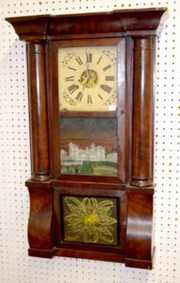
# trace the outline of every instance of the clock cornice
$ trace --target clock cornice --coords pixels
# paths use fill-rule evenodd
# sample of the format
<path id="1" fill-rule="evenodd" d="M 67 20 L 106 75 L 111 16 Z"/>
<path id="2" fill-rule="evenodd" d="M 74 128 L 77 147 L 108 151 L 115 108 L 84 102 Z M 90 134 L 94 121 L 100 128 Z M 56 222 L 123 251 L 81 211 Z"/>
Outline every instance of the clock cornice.
<path id="1" fill-rule="evenodd" d="M 126 35 L 141 36 L 154 35 L 161 19 L 162 22 L 165 17 L 166 13 L 165 14 L 166 8 L 153 8 L 149 9 L 142 9 L 116 10 L 107 12 L 64 15 L 40 15 L 32 16 L 14 17 L 6 18 L 7 21 L 12 24 L 20 39 L 30 41 L 35 39 L 40 40 L 44 40 L 59 36 L 61 39 L 68 38 L 81 38 L 89 36 L 90 37 L 104 37 Z"/>

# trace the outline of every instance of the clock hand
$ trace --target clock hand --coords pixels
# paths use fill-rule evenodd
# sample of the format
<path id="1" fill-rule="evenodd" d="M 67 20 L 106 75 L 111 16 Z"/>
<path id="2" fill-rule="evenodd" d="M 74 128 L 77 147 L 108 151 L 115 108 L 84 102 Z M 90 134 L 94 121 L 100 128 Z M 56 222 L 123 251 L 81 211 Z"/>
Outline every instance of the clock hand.
<path id="1" fill-rule="evenodd" d="M 89 68 L 87 60 L 87 49 L 85 52 L 86 56 L 85 65 L 86 69 L 85 74 L 83 85 L 83 91 L 85 89 L 87 84 L 88 84 L 89 78 L 89 71 L 88 66 Z"/>
<path id="2" fill-rule="evenodd" d="M 87 77 L 87 81 L 89 78 L 89 66 L 87 60 L 88 56 L 87 49 L 86 52 L 86 69 Z"/>

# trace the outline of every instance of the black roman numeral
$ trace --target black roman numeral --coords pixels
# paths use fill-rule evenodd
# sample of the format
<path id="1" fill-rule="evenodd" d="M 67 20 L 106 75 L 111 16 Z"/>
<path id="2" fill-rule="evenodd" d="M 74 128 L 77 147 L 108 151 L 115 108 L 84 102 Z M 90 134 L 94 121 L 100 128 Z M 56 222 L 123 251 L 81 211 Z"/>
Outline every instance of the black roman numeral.
<path id="1" fill-rule="evenodd" d="M 68 81 L 73 81 L 74 80 L 74 76 L 68 76 L 70 77 L 66 77 L 65 80 Z"/>
<path id="2" fill-rule="evenodd" d="M 81 101 L 83 97 L 83 93 L 81 92 L 79 92 L 76 97 L 76 100 Z"/>
<path id="3" fill-rule="evenodd" d="M 106 85 L 105 86 L 104 84 L 100 86 L 105 92 L 110 93 L 112 89 L 110 86 Z"/>
<path id="4" fill-rule="evenodd" d="M 92 104 L 93 103 L 92 98 L 89 94 L 87 98 L 87 103 L 90 104 Z"/>
<path id="5" fill-rule="evenodd" d="M 92 61 L 92 53 L 86 53 L 86 59 L 87 63 L 93 62 Z"/>
<path id="6" fill-rule="evenodd" d="M 68 87 L 68 89 L 71 94 L 79 88 L 79 86 L 74 84 L 72 84 L 72 85 Z"/>
<path id="7" fill-rule="evenodd" d="M 103 100 L 103 96 L 102 98 L 101 94 L 98 94 L 98 97 L 102 100 Z"/>
<path id="8" fill-rule="evenodd" d="M 108 65 L 104 67 L 103 70 L 104 71 L 109 70 L 107 69 L 111 68 L 111 65 Z"/>
<path id="9" fill-rule="evenodd" d="M 75 59 L 79 65 L 82 65 L 83 63 L 82 59 L 81 59 L 79 55 L 78 57 L 75 58 L 77 59 Z"/>
<path id="10" fill-rule="evenodd" d="M 75 71 L 78 70 L 72 67 L 68 66 L 68 69 Z"/>
<path id="11" fill-rule="evenodd" d="M 106 76 L 105 79 L 107 81 L 114 81 L 115 77 L 114 79 L 114 76 Z"/>
<path id="12" fill-rule="evenodd" d="M 98 65 L 101 61 L 102 59 L 102 56 L 100 56 L 97 62 Z"/>

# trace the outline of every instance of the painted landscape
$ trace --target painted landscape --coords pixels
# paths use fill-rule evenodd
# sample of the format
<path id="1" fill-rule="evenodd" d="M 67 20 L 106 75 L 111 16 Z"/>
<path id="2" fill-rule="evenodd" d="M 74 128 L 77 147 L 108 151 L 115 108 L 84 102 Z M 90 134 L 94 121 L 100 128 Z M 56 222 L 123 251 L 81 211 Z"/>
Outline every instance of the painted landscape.
<path id="1" fill-rule="evenodd" d="M 60 120 L 60 139 L 61 143 L 60 154 L 61 174 L 89 175 L 102 176 L 117 176 L 117 165 L 118 161 L 117 152 L 117 138 L 116 129 L 117 131 L 116 119 L 112 118 L 64 118 Z"/>
<path id="2" fill-rule="evenodd" d="M 79 146 L 75 144 L 71 143 L 70 142 L 68 152 L 65 150 L 61 150 L 61 173 L 64 174 L 76 174 L 85 175 L 108 176 L 117 176 L 117 153 L 115 152 L 107 153 L 106 148 L 103 146 L 92 144 L 91 145 L 91 146 L 84 149 L 79 148 Z"/>

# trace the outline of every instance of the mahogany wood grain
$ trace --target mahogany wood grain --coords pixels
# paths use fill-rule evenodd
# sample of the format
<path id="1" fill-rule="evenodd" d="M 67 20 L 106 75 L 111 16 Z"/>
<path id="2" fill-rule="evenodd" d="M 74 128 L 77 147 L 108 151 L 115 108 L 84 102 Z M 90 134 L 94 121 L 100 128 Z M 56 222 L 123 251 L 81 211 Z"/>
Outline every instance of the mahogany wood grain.
<path id="1" fill-rule="evenodd" d="M 148 268 L 152 267 L 151 257 L 152 255 L 151 245 L 152 229 L 152 214 L 153 190 L 143 190 L 139 191 L 131 189 L 129 189 L 127 193 L 128 203 L 127 233 L 126 238 L 126 257 L 125 261 L 127 266 L 130 266 L 138 260 L 142 261 L 142 265 L 145 259 Z M 136 205 L 133 204 L 136 202 Z"/>
<path id="2" fill-rule="evenodd" d="M 32 160 L 31 164 L 32 168 L 32 178 L 37 179 L 44 180 L 49 179 L 49 162 L 48 127 L 47 120 L 48 122 L 47 113 L 47 104 L 46 81 L 46 77 L 45 54 L 45 42 L 40 42 L 36 43 L 27 43 L 27 57 L 28 77 L 29 85 L 28 83 L 29 91 L 29 104 L 30 126 L 31 148 L 31 154 Z"/>
<path id="3" fill-rule="evenodd" d="M 160 19 L 166 10 L 165 8 L 153 8 L 151 9 L 121 10 L 110 11 L 112 12 L 95 13 L 64 15 L 56 16 L 50 15 L 28 16 L 24 17 L 6 18 L 14 27 L 17 33 L 21 39 L 25 40 L 40 39 L 53 38 L 57 39 L 59 35 L 61 39 L 69 36 L 78 38 L 83 35 L 87 38 L 98 33 L 98 37 L 107 37 L 108 34 L 115 37 L 125 33 L 129 35 L 133 35 L 133 33 L 137 36 L 142 35 L 153 34 L 157 28 L 159 24 Z"/>
<path id="4" fill-rule="evenodd" d="M 151 9 L 121 10 L 109 12 L 72 15 L 62 15 L 58 16 L 44 15 L 7 18 L 8 22 L 12 24 L 20 39 L 27 42 L 27 58 L 29 97 L 30 129 L 31 145 L 31 156 L 32 172 L 31 179 L 26 182 L 30 197 L 30 212 L 28 228 L 29 250 L 29 255 L 43 257 L 63 256 L 122 262 L 131 267 L 152 268 L 152 229 L 153 207 L 153 71 L 155 36 L 160 22 L 166 13 L 164 8 Z M 60 112 L 58 77 L 59 73 L 57 61 L 59 48 L 87 46 L 101 46 L 112 45 L 117 47 L 118 84 L 118 104 L 117 111 L 100 113 L 94 112 Z M 118 155 L 118 177 L 98 176 L 60 175 L 60 146 L 64 146 L 65 138 L 60 131 L 60 124 L 62 119 L 75 118 L 87 119 L 87 117 L 103 119 L 117 119 L 117 134 L 110 135 L 103 141 L 112 146 L 116 137 L 118 137 L 117 147 Z M 118 244 L 114 246 L 64 242 L 63 236 L 63 228 L 61 199 L 64 195 L 113 198 L 117 198 L 119 215 L 118 222 Z"/>
<path id="5" fill-rule="evenodd" d="M 153 83 L 152 85 L 153 77 L 153 64 L 154 60 L 153 56 L 154 50 L 154 37 L 149 37 L 141 39 L 136 38 L 134 42 L 134 79 L 133 114 L 133 123 L 132 156 L 132 179 L 131 184 L 142 186 L 152 184 L 153 160 L 153 153 L 152 155 L 153 147 Z"/>
<path id="6" fill-rule="evenodd" d="M 51 256 L 53 247 L 54 246 L 53 241 L 52 227 L 53 217 L 53 190 L 51 186 L 51 182 L 46 181 L 42 182 L 44 183 L 30 180 L 25 183 L 28 187 L 30 198 L 30 213 L 28 225 L 28 238 L 30 246 L 33 249 L 37 249 L 42 250 L 42 255 L 47 255 Z M 29 253 L 32 253 L 30 248 Z"/>

